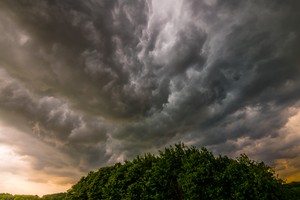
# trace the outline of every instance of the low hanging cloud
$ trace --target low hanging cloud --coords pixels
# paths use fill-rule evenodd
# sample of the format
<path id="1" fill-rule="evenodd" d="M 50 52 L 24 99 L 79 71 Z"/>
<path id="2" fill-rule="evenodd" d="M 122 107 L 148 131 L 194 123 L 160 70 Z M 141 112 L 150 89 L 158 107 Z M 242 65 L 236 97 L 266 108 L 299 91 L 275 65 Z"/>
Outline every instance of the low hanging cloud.
<path id="1" fill-rule="evenodd" d="M 71 167 L 76 176 L 105 165 L 131 158 L 140 153 L 151 151 L 179 141 L 198 146 L 207 146 L 215 152 L 235 156 L 236 152 L 247 151 L 247 145 L 267 139 L 279 140 L 285 135 L 293 134 L 284 128 L 292 117 L 299 111 L 300 88 L 299 31 L 297 10 L 300 6 L 298 2 L 290 0 L 283 2 L 277 0 L 273 1 L 201 0 L 175 1 L 141 0 L 133 2 L 129 0 L 79 1 L 35 1 L 21 0 L 11 1 L 5 0 L 0 2 L 0 30 L 1 34 L 0 67 L 0 120 L 7 126 L 17 129 L 23 133 L 17 137 L 35 139 L 40 144 L 50 148 L 37 153 L 34 149 L 22 144 L 13 145 L 9 140 L 15 136 L 6 135 L 1 138 L 1 143 L 13 146 L 20 155 L 28 155 L 31 159 L 32 168 L 59 176 L 65 172 L 61 169 Z M 275 165 L 278 159 L 283 159 L 280 148 L 271 144 L 272 151 L 265 152 L 264 159 L 270 164 Z M 45 157 L 51 151 L 66 160 L 57 166 L 52 157 Z M 250 152 L 252 157 L 261 158 L 259 154 L 267 147 L 262 146 L 256 151 Z M 286 146 L 293 148 L 297 145 L 286 139 Z"/>

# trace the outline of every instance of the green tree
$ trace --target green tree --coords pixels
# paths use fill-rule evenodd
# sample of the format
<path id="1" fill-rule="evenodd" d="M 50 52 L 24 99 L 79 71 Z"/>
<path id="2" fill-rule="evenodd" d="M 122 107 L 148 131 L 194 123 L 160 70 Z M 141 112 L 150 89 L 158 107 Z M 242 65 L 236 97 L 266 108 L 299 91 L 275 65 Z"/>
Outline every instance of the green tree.
<path id="1" fill-rule="evenodd" d="M 193 147 L 189 148 L 182 144 L 178 144 L 166 148 L 157 155 L 147 154 L 137 157 L 131 161 L 126 161 L 124 164 L 118 163 L 110 167 L 101 168 L 96 172 L 90 172 L 87 177 L 84 177 L 67 192 L 66 200 L 77 200 L 111 199 L 115 200 L 122 199 L 162 199 L 179 200 L 184 199 L 188 200 L 201 199 L 231 199 L 235 200 L 249 199 L 258 200 L 270 199 L 274 200 L 287 199 L 296 193 L 289 192 L 292 190 L 285 186 L 282 180 L 277 178 L 273 170 L 262 162 L 251 161 L 245 154 L 236 159 L 232 159 L 225 156 L 215 156 L 205 148 L 199 149 Z"/>

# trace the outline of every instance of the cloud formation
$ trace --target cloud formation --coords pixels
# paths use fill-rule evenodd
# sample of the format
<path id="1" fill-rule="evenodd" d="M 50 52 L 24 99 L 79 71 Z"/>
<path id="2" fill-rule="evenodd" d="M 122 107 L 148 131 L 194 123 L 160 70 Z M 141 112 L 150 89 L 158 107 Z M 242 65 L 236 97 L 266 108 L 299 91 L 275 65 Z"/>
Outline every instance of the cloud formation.
<path id="1" fill-rule="evenodd" d="M 0 143 L 11 147 L 18 155 L 27 156 L 33 170 L 59 177 L 63 177 L 69 182 L 88 171 L 109 164 L 131 158 L 140 153 L 151 151 L 179 141 L 198 146 L 205 146 L 218 153 L 234 156 L 238 153 L 245 151 L 255 158 L 265 159 L 271 165 L 276 166 L 285 159 L 297 158 L 297 154 L 289 153 L 291 149 L 297 149 L 300 145 L 287 138 L 281 146 L 274 142 L 269 145 L 268 141 L 279 141 L 290 136 L 300 138 L 293 129 L 287 127 L 291 118 L 299 112 L 300 86 L 300 64 L 298 48 L 300 44 L 298 20 L 300 16 L 297 11 L 300 6 L 298 2 L 290 0 L 283 2 L 278 0 L 272 1 L 201 0 L 175 1 L 141 0 L 133 2 L 129 0 L 45 1 L 17 0 L 13 1 L 5 0 L 0 2 L 0 45 L 0 120 L 3 125 L 17 130 L 23 134 L 8 134 L 2 133 Z M 256 147 L 250 150 L 250 146 Z"/>

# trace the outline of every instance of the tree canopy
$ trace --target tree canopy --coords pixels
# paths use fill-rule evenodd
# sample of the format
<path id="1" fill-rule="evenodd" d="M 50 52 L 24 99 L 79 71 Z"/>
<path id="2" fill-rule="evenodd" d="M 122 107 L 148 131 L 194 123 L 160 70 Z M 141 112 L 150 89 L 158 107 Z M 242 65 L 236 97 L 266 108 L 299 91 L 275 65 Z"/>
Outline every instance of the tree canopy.
<path id="1" fill-rule="evenodd" d="M 182 144 L 176 144 L 174 147 L 170 146 L 156 156 L 151 154 L 146 154 L 142 156 L 138 156 L 131 161 L 127 161 L 122 164 L 117 162 L 115 165 L 101 168 L 95 172 L 91 172 L 85 177 L 84 177 L 67 192 L 66 200 L 80 200 L 111 199 L 115 200 L 122 199 L 130 199 L 134 200 L 149 199 L 168 199 L 177 200 L 184 199 L 188 200 L 201 199 L 235 199 L 240 200 L 247 199 L 272 200 L 281 199 L 287 199 L 291 197 L 291 193 L 287 194 L 287 190 L 284 186 L 283 181 L 276 176 L 273 170 L 262 162 L 258 162 L 251 160 L 244 154 L 236 159 L 232 159 L 226 156 L 215 156 L 205 148 L 199 149 L 193 147 L 189 148 Z"/>

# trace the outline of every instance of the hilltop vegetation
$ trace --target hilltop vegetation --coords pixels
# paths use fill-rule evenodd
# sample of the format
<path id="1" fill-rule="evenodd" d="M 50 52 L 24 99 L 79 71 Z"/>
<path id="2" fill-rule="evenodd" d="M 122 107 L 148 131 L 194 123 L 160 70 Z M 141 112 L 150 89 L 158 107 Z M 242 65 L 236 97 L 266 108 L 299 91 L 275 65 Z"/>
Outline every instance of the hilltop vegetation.
<path id="1" fill-rule="evenodd" d="M 199 150 L 194 147 L 189 148 L 181 144 L 179 144 L 174 147 L 167 148 L 157 156 L 150 154 L 136 157 L 133 161 L 122 164 L 118 163 L 112 166 L 99 169 L 97 172 L 91 172 L 85 177 L 84 177 L 67 192 L 66 200 L 78 200 L 111 199 L 115 200 L 122 199 L 134 199 L 138 200 L 143 199 L 186 199 L 190 200 L 197 199 L 235 199 L 239 200 L 246 199 L 272 200 L 281 199 L 294 199 L 294 193 L 285 187 L 282 180 L 276 177 L 274 171 L 263 163 L 250 160 L 246 155 L 242 155 L 235 160 L 231 159 L 226 156 L 220 156 L 216 157 L 205 148 Z"/>
<path id="2" fill-rule="evenodd" d="M 184 199 L 189 200 L 208 199 L 229 200 L 227 199 L 240 200 L 246 199 L 261 200 L 279 200 L 300 199 L 300 183 L 294 183 L 286 184 L 276 176 L 273 170 L 262 162 L 251 161 L 245 154 L 236 159 L 232 159 L 225 156 L 215 156 L 205 148 L 199 149 L 193 147 L 189 148 L 181 144 L 167 148 L 156 156 L 152 154 L 146 154 L 142 156 L 137 156 L 134 160 L 123 163 L 117 163 L 112 166 L 100 168 L 98 171 L 89 173 L 86 177 L 82 177 L 67 193 L 63 193 L 50 195 L 46 195 L 41 198 L 37 196 L 4 194 L 0 195 L 0 200 L 32 200 L 36 199 L 45 200 L 95 200 L 106 199 L 117 200 L 122 199 L 139 200 L 146 199 L 169 200 L 177 200 Z"/>

